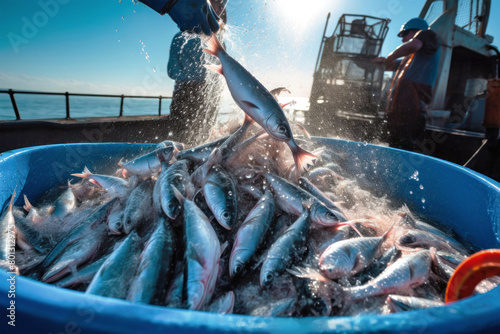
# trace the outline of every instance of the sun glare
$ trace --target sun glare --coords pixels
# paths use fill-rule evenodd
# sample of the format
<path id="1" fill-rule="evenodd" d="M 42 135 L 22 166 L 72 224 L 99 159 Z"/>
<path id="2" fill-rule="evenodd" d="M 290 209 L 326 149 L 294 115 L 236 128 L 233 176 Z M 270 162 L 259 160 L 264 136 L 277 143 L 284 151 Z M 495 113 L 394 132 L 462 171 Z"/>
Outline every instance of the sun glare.
<path id="1" fill-rule="evenodd" d="M 288 21 L 292 21 L 299 26 L 303 26 L 314 20 L 325 18 L 332 4 L 332 0 L 312 0 L 308 1 L 300 0 L 274 0 L 276 13 L 280 18 Z"/>

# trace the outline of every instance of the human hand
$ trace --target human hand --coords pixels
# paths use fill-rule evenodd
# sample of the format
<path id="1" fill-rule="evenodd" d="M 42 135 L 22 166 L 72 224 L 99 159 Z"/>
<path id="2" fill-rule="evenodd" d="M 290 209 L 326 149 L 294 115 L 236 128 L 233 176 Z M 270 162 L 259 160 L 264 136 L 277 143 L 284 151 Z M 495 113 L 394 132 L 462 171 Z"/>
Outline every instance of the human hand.
<path id="1" fill-rule="evenodd" d="M 378 57 L 371 60 L 372 63 L 381 64 L 385 66 L 387 68 L 392 68 L 394 65 L 394 61 L 388 58 L 384 57 Z"/>
<path id="2" fill-rule="evenodd" d="M 215 12 L 208 0 L 178 0 L 176 4 L 172 7 L 168 13 L 169 15 L 178 26 L 181 31 L 186 31 L 193 32 L 197 34 L 203 33 L 210 36 L 213 33 L 218 31 L 219 27 L 218 21 L 219 17 Z"/>

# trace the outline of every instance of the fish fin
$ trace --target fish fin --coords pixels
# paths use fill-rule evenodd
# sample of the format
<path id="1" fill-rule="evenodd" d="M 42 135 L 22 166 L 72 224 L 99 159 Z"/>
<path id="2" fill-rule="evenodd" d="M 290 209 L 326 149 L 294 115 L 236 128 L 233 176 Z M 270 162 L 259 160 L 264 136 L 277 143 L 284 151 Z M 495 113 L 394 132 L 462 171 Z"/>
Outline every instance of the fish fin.
<path id="1" fill-rule="evenodd" d="M 253 103 L 249 101 L 243 100 L 239 101 L 246 107 L 250 109 L 255 109 L 260 110 L 260 108 L 256 105 Z"/>
<path id="2" fill-rule="evenodd" d="M 298 124 L 294 124 L 297 128 L 301 130 L 305 137 L 309 140 L 311 139 L 311 137 L 309 133 L 302 125 Z M 318 153 L 321 154 L 321 153 L 322 152 Z"/>
<path id="3" fill-rule="evenodd" d="M 384 240 L 385 241 L 390 233 L 392 231 L 396 224 L 396 222 L 393 222 L 393 223 L 390 227 L 382 236 L 382 240 Z"/>
<path id="4" fill-rule="evenodd" d="M 360 237 L 364 237 L 364 235 L 358 230 L 354 224 L 355 221 L 345 221 L 347 222 L 342 222 L 337 225 L 338 227 L 347 225 L 354 229 L 356 232 Z"/>
<path id="5" fill-rule="evenodd" d="M 14 200 L 16 195 L 16 189 L 14 189 L 13 194 L 12 194 L 8 208 L 8 211 L 12 211 L 13 205 Z"/>
<path id="6" fill-rule="evenodd" d="M 319 281 L 327 283 L 330 283 L 331 281 L 317 270 L 313 268 L 309 267 L 299 267 L 295 266 L 295 267 L 286 269 L 289 273 L 297 277 L 302 278 L 307 278 L 312 280 Z"/>
<path id="7" fill-rule="evenodd" d="M 33 207 L 33 206 L 29 201 L 26 195 L 24 195 L 25 206 L 24 204 L 23 209 L 29 212 Z"/>
<path id="8" fill-rule="evenodd" d="M 239 128 L 242 129 L 246 129 L 246 127 L 250 126 L 254 121 L 249 115 L 245 113 L 244 121 L 241 127 Z"/>
<path id="9" fill-rule="evenodd" d="M 285 87 L 280 87 L 273 89 L 269 92 L 277 99 L 280 94 L 284 91 L 289 93 L 291 94 L 290 90 L 289 90 Z"/>
<path id="10" fill-rule="evenodd" d="M 228 241 L 225 241 L 221 246 L 221 253 L 220 251 L 221 255 L 222 255 L 226 249 L 227 249 L 229 244 Z"/>
<path id="11" fill-rule="evenodd" d="M 190 249 L 193 251 L 189 253 L 191 254 L 190 258 L 201 264 L 204 264 L 205 262 L 203 259 L 203 254 L 200 254 L 199 250 L 198 252 L 198 249 L 193 242 L 190 242 Z"/>
<path id="12" fill-rule="evenodd" d="M 222 50 L 224 50 L 224 49 L 218 40 L 215 34 L 212 34 L 209 39 L 205 42 L 207 45 L 207 47 L 203 49 L 203 51 L 212 55 L 218 57 L 218 53 Z"/>
<path id="13" fill-rule="evenodd" d="M 285 103 L 281 103 L 279 104 L 282 109 L 288 105 L 296 103 L 294 102 L 296 101 L 292 101 Z"/>
<path id="14" fill-rule="evenodd" d="M 82 173 L 77 173 L 72 174 L 70 175 L 78 177 L 83 178 L 87 178 L 91 176 L 92 174 L 86 166 L 85 165 L 84 170 Z"/>
<path id="15" fill-rule="evenodd" d="M 312 166 L 317 159 L 318 158 L 314 154 L 310 153 L 305 150 L 301 148 L 295 143 L 293 139 L 288 142 L 287 143 L 290 148 L 292 152 L 295 163 L 296 166 L 298 171 L 307 170 L 308 170 L 310 166 Z"/>
<path id="16" fill-rule="evenodd" d="M 224 75 L 223 70 L 221 65 L 212 64 L 210 65 L 204 65 L 206 68 L 214 72 L 219 74 Z"/>
<path id="17" fill-rule="evenodd" d="M 183 204 L 186 199 L 178 189 L 173 185 L 171 185 L 171 187 L 173 191 L 175 196 L 180 203 Z"/>

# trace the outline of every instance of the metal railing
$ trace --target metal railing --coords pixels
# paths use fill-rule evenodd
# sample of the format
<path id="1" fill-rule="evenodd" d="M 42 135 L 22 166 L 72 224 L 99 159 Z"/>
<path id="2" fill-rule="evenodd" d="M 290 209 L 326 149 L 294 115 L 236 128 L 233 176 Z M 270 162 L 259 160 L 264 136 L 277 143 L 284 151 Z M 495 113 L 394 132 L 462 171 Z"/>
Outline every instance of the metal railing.
<path id="1" fill-rule="evenodd" d="M 120 98 L 120 104 L 119 117 L 123 117 L 124 98 L 136 98 L 157 99 L 159 100 L 158 111 L 158 116 L 161 116 L 162 99 L 172 99 L 172 97 L 154 96 L 125 95 L 101 94 L 95 94 L 73 93 L 66 92 L 64 93 L 49 92 L 27 91 L 15 91 L 12 89 L 8 90 L 0 90 L 0 93 L 5 93 L 9 95 L 16 118 L 16 120 L 21 120 L 20 112 L 15 99 L 15 94 L 21 94 L 44 95 L 52 95 L 65 96 L 66 114 L 66 119 L 71 119 L 70 110 L 70 103 L 69 98 L 70 96 L 97 97 L 103 97 Z"/>

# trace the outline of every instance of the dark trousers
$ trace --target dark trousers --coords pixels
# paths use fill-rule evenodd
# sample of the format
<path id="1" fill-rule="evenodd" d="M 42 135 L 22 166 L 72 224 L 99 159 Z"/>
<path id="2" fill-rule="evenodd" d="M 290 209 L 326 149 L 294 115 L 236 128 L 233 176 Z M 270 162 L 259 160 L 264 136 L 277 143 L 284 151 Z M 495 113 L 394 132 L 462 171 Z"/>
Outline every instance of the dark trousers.
<path id="1" fill-rule="evenodd" d="M 432 87 L 416 83 L 406 80 L 400 80 L 392 94 L 392 99 L 388 107 L 388 142 L 391 147 L 399 148 L 413 151 L 418 149 L 417 141 L 424 139 L 426 119 L 426 105 L 430 102 L 432 95 Z"/>

